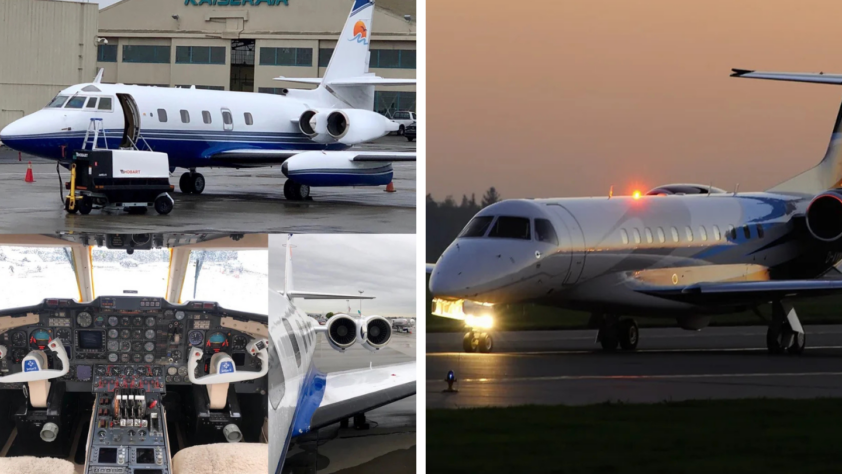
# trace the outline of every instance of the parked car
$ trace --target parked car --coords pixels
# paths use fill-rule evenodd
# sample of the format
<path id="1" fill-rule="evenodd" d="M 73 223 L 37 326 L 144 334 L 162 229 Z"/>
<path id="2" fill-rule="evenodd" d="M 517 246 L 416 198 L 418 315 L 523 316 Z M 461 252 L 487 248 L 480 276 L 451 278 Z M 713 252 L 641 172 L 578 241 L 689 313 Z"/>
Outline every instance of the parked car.
<path id="1" fill-rule="evenodd" d="M 399 124 L 398 135 L 404 135 L 406 127 L 410 126 L 413 122 L 417 121 L 417 115 L 415 112 L 407 111 L 396 111 L 392 116 L 391 120 L 394 122 Z"/>
<path id="2" fill-rule="evenodd" d="M 404 134 L 408 141 L 413 142 L 416 138 L 416 128 L 417 122 L 413 122 L 413 123 L 406 127 Z"/>

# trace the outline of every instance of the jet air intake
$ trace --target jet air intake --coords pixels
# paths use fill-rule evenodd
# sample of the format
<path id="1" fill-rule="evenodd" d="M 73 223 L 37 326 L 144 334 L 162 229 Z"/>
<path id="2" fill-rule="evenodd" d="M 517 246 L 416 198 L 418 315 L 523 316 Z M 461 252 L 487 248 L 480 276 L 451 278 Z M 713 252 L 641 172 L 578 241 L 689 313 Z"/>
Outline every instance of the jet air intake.
<path id="1" fill-rule="evenodd" d="M 355 109 L 342 109 L 331 112 L 327 117 L 326 126 L 328 134 L 338 142 L 348 145 L 353 145 L 370 141 L 385 136 L 390 132 L 398 130 L 399 125 L 380 114 L 371 111 Z"/>
<path id="2" fill-rule="evenodd" d="M 808 207 L 806 214 L 806 221 L 808 229 L 814 238 L 825 242 L 839 242 L 842 238 L 842 194 L 837 191 L 829 191 L 815 197 Z"/>
<path id="3" fill-rule="evenodd" d="M 392 331 L 391 324 L 384 318 L 380 316 L 372 316 L 365 319 L 359 327 L 358 340 L 365 348 L 371 351 L 376 351 L 387 345 L 391 338 Z"/>
<path id="4" fill-rule="evenodd" d="M 353 345 L 356 341 L 359 330 L 357 320 L 345 314 L 338 314 L 331 317 L 326 324 L 327 328 L 327 338 L 330 345 L 336 350 L 342 352 L 349 347 Z"/>

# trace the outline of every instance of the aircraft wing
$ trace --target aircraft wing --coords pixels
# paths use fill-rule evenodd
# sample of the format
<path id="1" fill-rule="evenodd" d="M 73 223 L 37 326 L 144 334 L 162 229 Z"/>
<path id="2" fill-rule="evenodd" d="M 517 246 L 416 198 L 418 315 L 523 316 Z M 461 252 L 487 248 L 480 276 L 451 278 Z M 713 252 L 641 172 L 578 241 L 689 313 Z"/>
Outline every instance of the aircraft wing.
<path id="1" fill-rule="evenodd" d="M 346 300 L 350 299 L 359 300 L 363 300 L 374 299 L 374 296 L 362 296 L 359 294 L 352 295 L 348 294 L 337 294 L 296 291 L 291 291 L 286 295 L 292 298 L 310 299 L 331 300 L 335 299 L 338 300 Z"/>
<path id="2" fill-rule="evenodd" d="M 771 72 L 742 69 L 732 69 L 731 77 L 760 79 L 784 81 L 829 84 L 838 85 L 842 85 L 842 75 L 836 74 L 812 73 Z"/>
<path id="3" fill-rule="evenodd" d="M 635 291 L 669 299 L 691 303 L 718 303 L 737 302 L 749 300 L 761 302 L 782 298 L 792 299 L 797 298 L 822 296 L 842 292 L 842 279 L 815 279 L 811 280 L 787 280 L 698 283 L 686 286 L 654 287 L 643 287 Z"/>
<path id="4" fill-rule="evenodd" d="M 310 421 L 310 430 L 318 429 L 351 417 L 357 414 L 361 414 L 416 394 L 416 361 L 406 363 L 332 373 L 327 374 L 323 396 Z"/>
<path id="5" fill-rule="evenodd" d="M 212 155 L 212 160 L 226 163 L 233 166 L 250 167 L 258 167 L 280 165 L 293 156 L 307 152 L 312 152 L 312 150 L 269 150 L 244 149 L 240 150 L 230 150 Z M 392 152 L 358 151 L 351 150 L 340 152 L 344 155 L 351 154 L 350 160 L 357 162 L 395 162 L 416 161 L 418 155 L 414 152 Z M 324 153 L 332 153 L 328 151 Z"/>

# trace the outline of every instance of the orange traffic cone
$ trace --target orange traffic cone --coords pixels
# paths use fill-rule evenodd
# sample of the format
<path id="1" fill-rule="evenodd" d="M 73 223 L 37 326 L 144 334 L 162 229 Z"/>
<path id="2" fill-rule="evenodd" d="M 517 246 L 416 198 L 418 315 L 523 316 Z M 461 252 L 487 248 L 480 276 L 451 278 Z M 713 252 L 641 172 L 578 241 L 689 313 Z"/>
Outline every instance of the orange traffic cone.
<path id="1" fill-rule="evenodd" d="M 32 161 L 28 162 L 28 166 L 25 177 L 25 182 L 27 183 L 31 183 L 35 182 L 32 169 L 31 162 Z"/>
<path id="2" fill-rule="evenodd" d="M 385 190 L 385 192 L 393 193 L 397 191 L 396 190 L 393 182 L 390 182 L 387 186 Z"/>

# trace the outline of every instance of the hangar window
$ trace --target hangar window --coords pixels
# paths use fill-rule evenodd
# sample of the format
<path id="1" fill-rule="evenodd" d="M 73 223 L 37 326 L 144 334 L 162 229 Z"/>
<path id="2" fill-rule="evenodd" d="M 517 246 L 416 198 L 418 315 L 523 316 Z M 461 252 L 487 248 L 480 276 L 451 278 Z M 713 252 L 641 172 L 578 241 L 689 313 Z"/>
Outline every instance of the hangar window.
<path id="1" fill-rule="evenodd" d="M 287 319 L 283 319 L 283 324 L 285 328 L 290 342 L 293 348 L 297 364 L 300 368 L 301 363 L 301 359 L 300 348 L 296 337 L 295 336 L 294 331 Z"/>
<path id="2" fill-rule="evenodd" d="M 700 226 L 699 228 L 699 232 L 700 238 L 702 241 L 707 241 L 707 234 L 706 230 L 704 226 Z"/>
<path id="3" fill-rule="evenodd" d="M 53 99 L 48 105 L 47 107 L 50 108 L 61 108 L 67 100 L 69 96 L 65 96 L 59 95 Z"/>
<path id="4" fill-rule="evenodd" d="M 370 52 L 370 67 L 377 68 L 389 68 L 412 69 L 416 69 L 416 59 L 417 55 L 415 50 L 384 50 L 372 49 Z"/>
<path id="5" fill-rule="evenodd" d="M 98 106 L 98 110 L 104 111 L 108 111 L 112 110 L 112 98 L 108 97 L 103 97 L 102 99 L 101 97 Z"/>
<path id="6" fill-rule="evenodd" d="M 641 242 L 641 235 L 638 229 L 634 227 L 633 232 L 633 236 L 635 244 L 640 244 Z"/>
<path id="7" fill-rule="evenodd" d="M 319 51 L 318 63 L 319 67 L 326 68 L 329 64 L 330 60 L 331 60 L 334 49 L 332 48 L 320 48 Z"/>
<path id="8" fill-rule="evenodd" d="M 679 242 L 679 235 L 678 231 L 675 227 L 671 227 L 671 234 L 673 242 Z"/>
<path id="9" fill-rule="evenodd" d="M 117 62 L 117 45 L 110 45 L 104 44 L 98 46 L 97 62 Z"/>
<path id="10" fill-rule="evenodd" d="M 186 110 L 180 110 L 180 114 L 182 123 L 186 123 L 184 124 L 190 123 L 190 119 L 189 112 Z"/>
<path id="11" fill-rule="evenodd" d="M 757 224 L 756 226 L 757 234 L 758 238 L 763 238 L 764 236 L 764 230 L 761 224 Z"/>
<path id="12" fill-rule="evenodd" d="M 685 230 L 686 236 L 688 242 L 692 242 L 694 239 L 693 233 L 691 228 L 688 225 Z"/>
<path id="13" fill-rule="evenodd" d="M 375 111 L 390 118 L 396 111 L 415 111 L 416 107 L 416 92 L 400 91 L 375 91 Z"/>
<path id="14" fill-rule="evenodd" d="M 308 67 L 312 66 L 313 49 L 309 48 L 260 48 L 260 65 L 277 66 L 303 66 Z"/>
<path id="15" fill-rule="evenodd" d="M 715 241 L 719 241 L 722 238 L 720 230 L 718 226 L 714 225 L 713 228 L 713 238 Z"/>
<path id="16" fill-rule="evenodd" d="M 489 226 L 493 220 L 493 216 L 479 216 L 472 219 L 458 236 L 459 237 L 480 237 L 484 236 Z"/>
<path id="17" fill-rule="evenodd" d="M 123 63 L 170 63 L 170 56 L 171 50 L 170 46 L 131 45 L 123 45 Z"/>
<path id="18" fill-rule="evenodd" d="M 249 126 L 253 125 L 253 118 L 251 113 L 245 113 L 244 116 L 246 125 L 250 125 Z"/>
<path id="19" fill-rule="evenodd" d="M 86 101 L 86 97 L 76 96 L 78 97 L 72 97 L 66 104 L 65 108 L 74 109 L 81 109 L 84 105 Z"/>
<path id="20" fill-rule="evenodd" d="M 531 240 L 530 222 L 529 218 L 504 216 L 499 216 L 489 232 L 489 237 L 500 238 L 507 238 L 527 240 Z"/>
<path id="21" fill-rule="evenodd" d="M 751 237 L 751 233 L 750 228 L 748 225 L 744 225 L 743 228 L 743 232 L 746 239 L 750 239 Z"/>
<path id="22" fill-rule="evenodd" d="M 645 228 L 645 235 L 647 243 L 651 244 L 652 242 L 653 244 L 653 234 L 649 227 Z"/>
<path id="23" fill-rule="evenodd" d="M 535 219 L 535 227 L 536 239 L 540 242 L 545 242 L 558 245 L 558 238 L 553 226 L 549 220 L 548 219 Z"/>
<path id="24" fill-rule="evenodd" d="M 86 105 L 85 106 L 86 109 L 95 109 L 97 104 L 97 99 L 96 97 L 92 97 L 90 98 L 89 98 Z"/>
<path id="25" fill-rule="evenodd" d="M 168 121 L 167 113 L 166 110 L 162 109 L 158 109 L 157 111 L 159 119 L 160 122 L 164 123 Z"/>
<path id="26" fill-rule="evenodd" d="M 193 46 L 176 46 L 176 64 L 209 64 L 224 65 L 226 58 L 226 47 Z"/>
<path id="27" fill-rule="evenodd" d="M 206 124 L 210 124 L 212 123 L 212 119 L 211 115 L 209 111 L 203 111 L 202 114 L 203 118 L 203 122 Z"/>
<path id="28" fill-rule="evenodd" d="M 624 229 L 620 229 L 621 241 L 622 239 L 623 244 L 628 244 L 629 242 L 629 237 L 627 231 Z"/>

